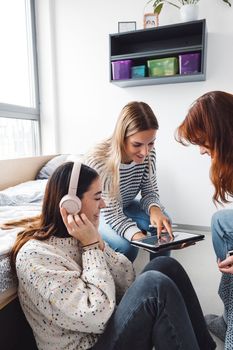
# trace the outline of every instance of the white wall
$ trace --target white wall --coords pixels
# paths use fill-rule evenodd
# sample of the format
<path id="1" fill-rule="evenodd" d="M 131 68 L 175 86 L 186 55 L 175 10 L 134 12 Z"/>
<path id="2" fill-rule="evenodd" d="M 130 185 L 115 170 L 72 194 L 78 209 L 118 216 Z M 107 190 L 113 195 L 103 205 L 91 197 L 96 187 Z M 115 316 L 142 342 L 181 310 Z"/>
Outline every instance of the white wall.
<path id="1" fill-rule="evenodd" d="M 161 199 L 175 222 L 192 225 L 209 226 L 212 213 L 216 210 L 211 200 L 213 189 L 208 176 L 210 161 L 207 157 L 200 157 L 197 147 L 184 147 L 175 142 L 173 135 L 176 128 L 183 119 L 189 106 L 198 97 L 209 90 L 225 90 L 233 93 L 233 70 L 232 66 L 233 44 L 233 7 L 229 8 L 222 0 L 199 0 L 199 18 L 206 18 L 208 33 L 207 68 L 207 80 L 201 82 L 121 88 L 109 83 L 109 33 L 115 33 L 118 29 L 118 21 L 137 21 L 137 30 L 143 27 L 143 15 L 145 0 L 101 0 L 97 1 L 61 0 L 37 0 L 38 28 L 38 41 L 40 76 L 41 98 L 42 145 L 44 155 L 52 152 L 69 153 L 84 153 L 94 143 L 111 134 L 116 120 L 122 107 L 131 100 L 139 100 L 147 102 L 155 112 L 160 125 L 156 147 L 158 160 L 158 177 Z M 160 17 L 160 25 L 179 22 L 179 11 L 165 5 Z"/>

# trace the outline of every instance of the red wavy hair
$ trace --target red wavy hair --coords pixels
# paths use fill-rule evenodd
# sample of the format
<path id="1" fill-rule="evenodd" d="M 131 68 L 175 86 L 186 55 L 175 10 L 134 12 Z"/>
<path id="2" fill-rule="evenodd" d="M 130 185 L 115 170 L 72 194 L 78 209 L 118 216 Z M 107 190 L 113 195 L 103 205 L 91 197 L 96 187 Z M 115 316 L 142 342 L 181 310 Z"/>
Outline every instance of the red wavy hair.
<path id="1" fill-rule="evenodd" d="M 203 95 L 196 100 L 190 108 L 186 117 L 179 127 L 177 128 L 175 137 L 177 141 L 184 145 L 192 144 L 200 146 L 207 147 L 210 151 L 212 159 L 210 173 L 210 178 L 214 186 L 215 190 L 213 197 L 213 202 L 224 203 L 229 203 L 228 196 L 233 196 L 233 95 L 222 91 L 212 91 Z"/>

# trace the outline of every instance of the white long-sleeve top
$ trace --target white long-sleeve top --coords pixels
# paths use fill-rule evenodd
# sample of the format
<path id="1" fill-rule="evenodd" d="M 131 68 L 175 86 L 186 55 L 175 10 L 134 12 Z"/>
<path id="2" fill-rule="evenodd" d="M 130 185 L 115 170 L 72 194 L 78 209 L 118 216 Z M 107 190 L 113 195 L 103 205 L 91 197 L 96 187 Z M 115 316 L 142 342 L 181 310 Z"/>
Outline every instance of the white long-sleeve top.
<path id="1" fill-rule="evenodd" d="M 18 289 L 18 294 L 21 305 L 27 319 L 33 330 L 37 345 L 39 350 L 82 350 L 91 348 L 96 342 L 100 334 L 104 332 L 106 324 L 115 309 L 116 304 L 133 281 L 135 276 L 131 262 L 122 254 L 114 252 L 109 246 L 105 245 L 104 252 L 97 248 L 83 251 L 75 238 L 60 238 L 52 237 L 45 241 L 31 240 L 24 244 L 17 255 L 16 267 L 19 284 Z"/>
<path id="2" fill-rule="evenodd" d="M 112 180 L 108 177 L 103 185 L 103 198 L 105 199 L 107 206 L 101 210 L 104 216 L 106 223 L 110 225 L 118 234 L 130 241 L 135 233 L 141 231 L 137 226 L 136 222 L 126 216 L 123 211 L 125 207 L 131 203 L 140 192 L 141 196 L 140 204 L 143 210 L 148 214 L 151 206 L 157 206 L 164 209 L 159 199 L 159 193 L 157 184 L 156 169 L 156 156 L 155 149 L 152 149 L 149 155 L 145 159 L 143 163 L 139 164 L 132 162 L 129 164 L 121 164 L 119 170 L 120 174 L 120 198 L 113 198 L 109 199 L 109 195 L 106 189 L 110 188 L 109 181 Z M 99 162 L 95 157 L 90 154 L 85 159 L 86 164 L 92 167 L 100 174 L 102 173 L 104 164 Z M 150 156 L 150 162 L 148 161 Z"/>

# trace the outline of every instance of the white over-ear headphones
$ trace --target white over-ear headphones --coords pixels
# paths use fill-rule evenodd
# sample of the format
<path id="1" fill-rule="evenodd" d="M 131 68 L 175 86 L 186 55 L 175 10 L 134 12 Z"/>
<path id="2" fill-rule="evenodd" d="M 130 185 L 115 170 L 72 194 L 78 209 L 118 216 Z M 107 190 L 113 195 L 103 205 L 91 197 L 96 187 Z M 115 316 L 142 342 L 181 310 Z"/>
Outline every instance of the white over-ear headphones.
<path id="1" fill-rule="evenodd" d="M 67 213 L 74 215 L 80 212 L 81 208 L 81 202 L 80 198 L 76 195 L 78 184 L 81 167 L 82 163 L 78 162 L 74 162 L 71 174 L 69 185 L 68 194 L 63 197 L 60 202 L 60 207 L 66 209 Z"/>

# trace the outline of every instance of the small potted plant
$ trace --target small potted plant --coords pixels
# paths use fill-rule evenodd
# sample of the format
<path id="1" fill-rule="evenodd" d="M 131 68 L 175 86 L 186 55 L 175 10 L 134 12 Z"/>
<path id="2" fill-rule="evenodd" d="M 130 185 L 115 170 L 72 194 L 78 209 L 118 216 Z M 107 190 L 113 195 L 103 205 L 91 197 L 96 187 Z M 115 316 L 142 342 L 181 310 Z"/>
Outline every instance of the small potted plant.
<path id="1" fill-rule="evenodd" d="M 159 15 L 162 9 L 164 4 L 168 4 L 177 8 L 177 9 L 181 9 L 185 6 L 186 8 L 190 8 L 193 7 L 194 9 L 195 5 L 201 0 L 175 0 L 171 1 L 165 0 L 150 0 L 146 3 L 148 4 L 152 2 L 153 2 L 153 10 L 155 14 Z M 223 1 L 230 6 L 231 6 L 231 4 L 230 0 L 221 0 Z M 196 10 L 194 11 L 197 11 L 197 7 Z M 191 7 L 190 6 L 191 4 Z"/>

